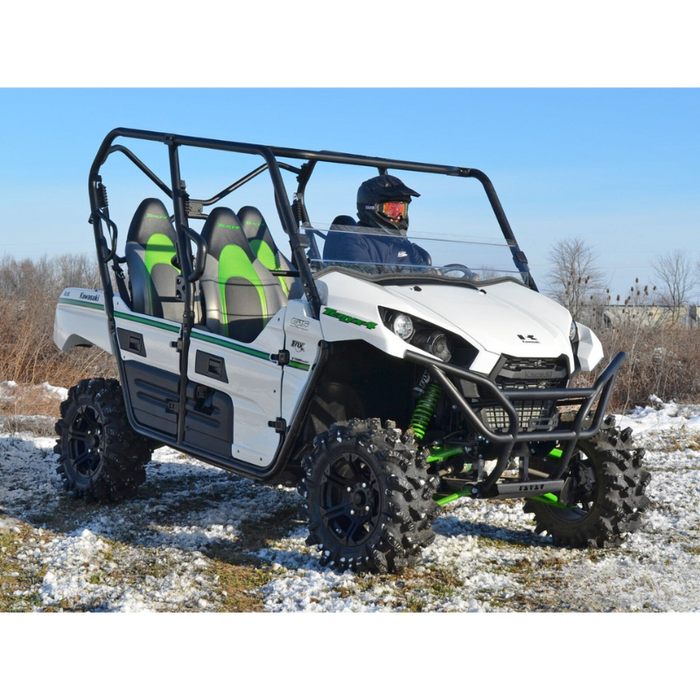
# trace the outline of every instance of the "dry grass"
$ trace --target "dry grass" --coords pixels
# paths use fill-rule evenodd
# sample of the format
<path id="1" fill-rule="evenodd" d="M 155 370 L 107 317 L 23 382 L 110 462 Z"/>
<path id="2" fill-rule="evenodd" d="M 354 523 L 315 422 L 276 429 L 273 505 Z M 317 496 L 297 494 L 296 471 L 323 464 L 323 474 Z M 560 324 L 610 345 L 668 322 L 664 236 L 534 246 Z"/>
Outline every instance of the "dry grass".
<path id="1" fill-rule="evenodd" d="M 637 406 L 648 405 L 652 394 L 665 402 L 700 403 L 700 330 L 670 325 L 660 325 L 653 327 L 623 325 L 618 327 L 594 328 L 603 344 L 605 351 L 605 360 L 597 369 L 601 369 L 621 350 L 627 354 L 619 374 L 610 408 L 616 412 L 623 413 Z"/>
<path id="2" fill-rule="evenodd" d="M 100 288 L 97 266 L 86 256 L 65 255 L 51 260 L 45 257 L 36 262 L 29 259 L 18 261 L 6 256 L 0 260 L 0 382 L 15 382 L 22 388 L 35 387 L 44 383 L 60 387 L 71 387 L 81 378 L 88 376 L 115 376 L 116 368 L 113 358 L 101 351 L 93 348 L 79 348 L 67 354 L 61 353 L 53 342 L 53 321 L 57 299 L 64 288 L 70 286 Z M 56 415 L 60 401 L 41 390 L 17 391 L 14 400 L 0 401 L 0 414 L 31 414 Z"/>

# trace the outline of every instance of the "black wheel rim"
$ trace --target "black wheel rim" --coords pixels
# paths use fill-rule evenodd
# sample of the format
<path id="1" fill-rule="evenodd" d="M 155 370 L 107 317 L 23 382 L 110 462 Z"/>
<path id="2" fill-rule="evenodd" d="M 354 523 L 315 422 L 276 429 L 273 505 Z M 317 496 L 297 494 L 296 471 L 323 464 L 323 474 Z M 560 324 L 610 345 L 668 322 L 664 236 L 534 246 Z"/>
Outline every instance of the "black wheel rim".
<path id="1" fill-rule="evenodd" d="M 378 482 L 373 468 L 359 454 L 348 452 L 335 457 L 324 470 L 321 487 L 320 509 L 322 520 L 326 528 L 342 545 L 351 547 L 361 545 L 371 537 L 378 525 L 381 512 L 381 495 Z"/>
<path id="2" fill-rule="evenodd" d="M 99 413 L 91 406 L 80 406 L 70 426 L 68 438 L 71 463 L 77 475 L 82 478 L 89 479 L 99 470 L 102 454 L 102 424 Z"/>

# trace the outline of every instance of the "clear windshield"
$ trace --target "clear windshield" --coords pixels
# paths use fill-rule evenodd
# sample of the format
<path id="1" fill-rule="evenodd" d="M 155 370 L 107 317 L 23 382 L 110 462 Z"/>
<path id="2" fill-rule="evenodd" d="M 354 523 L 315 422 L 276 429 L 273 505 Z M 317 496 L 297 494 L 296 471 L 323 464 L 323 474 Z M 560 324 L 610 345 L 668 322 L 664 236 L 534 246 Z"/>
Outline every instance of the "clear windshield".
<path id="1" fill-rule="evenodd" d="M 319 271 L 335 266 L 352 270 L 357 273 L 369 276 L 424 274 L 471 281 L 490 281 L 508 277 L 528 283 L 515 264 L 512 249 L 504 240 L 462 237 L 447 234 L 411 232 L 407 235 L 389 234 L 381 229 L 352 226 L 326 226 L 304 226 L 299 232 L 307 235 L 311 244 L 308 253 L 312 270 Z"/>

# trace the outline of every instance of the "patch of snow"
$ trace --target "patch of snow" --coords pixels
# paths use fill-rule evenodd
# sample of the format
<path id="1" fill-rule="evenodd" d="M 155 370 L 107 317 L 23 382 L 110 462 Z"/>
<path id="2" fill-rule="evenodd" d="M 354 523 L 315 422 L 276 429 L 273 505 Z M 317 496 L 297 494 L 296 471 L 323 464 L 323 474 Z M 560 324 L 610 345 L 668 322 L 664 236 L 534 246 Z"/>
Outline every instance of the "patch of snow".
<path id="1" fill-rule="evenodd" d="M 524 513 L 521 501 L 455 501 L 444 508 L 434 524 L 436 538 L 418 565 L 402 576 L 340 574 L 320 566 L 320 551 L 305 544 L 306 530 L 298 517 L 289 517 L 302 502 L 294 491 L 252 483 L 162 447 L 147 468 L 147 481 L 133 499 L 114 505 L 89 505 L 65 495 L 53 451 L 55 439 L 0 433 L 0 532 L 23 533 L 17 567 L 33 567 L 44 572 L 33 590 L 37 610 L 58 608 L 68 600 L 72 609 L 133 612 L 172 610 L 215 611 L 224 601 L 211 566 L 218 556 L 232 556 L 251 530 L 263 533 L 267 524 L 287 523 L 287 534 L 268 538 L 259 550 L 245 551 L 273 576 L 261 590 L 265 611 L 372 612 L 410 610 L 469 612 L 544 610 L 601 611 L 700 611 L 700 407 L 655 401 L 652 407 L 638 407 L 628 415 L 616 417 L 620 428 L 632 427 L 638 444 L 646 449 L 645 466 L 653 475 L 647 492 L 652 501 L 641 530 L 616 549 L 572 550 L 553 547 L 550 540 L 534 533 L 532 516 Z"/>
<path id="2" fill-rule="evenodd" d="M 47 382 L 41 383 L 41 386 L 45 391 L 49 393 L 54 394 L 63 401 L 67 399 L 68 395 L 68 389 L 61 387 L 56 387 L 51 385 Z"/>

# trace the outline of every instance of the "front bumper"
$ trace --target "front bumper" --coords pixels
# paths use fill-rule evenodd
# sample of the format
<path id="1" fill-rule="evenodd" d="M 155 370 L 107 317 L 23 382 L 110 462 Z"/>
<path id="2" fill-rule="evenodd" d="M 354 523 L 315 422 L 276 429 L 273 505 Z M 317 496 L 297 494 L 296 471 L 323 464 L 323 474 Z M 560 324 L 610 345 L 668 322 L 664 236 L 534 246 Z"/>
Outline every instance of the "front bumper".
<path id="1" fill-rule="evenodd" d="M 625 353 L 619 352 L 600 375 L 592 387 L 573 388 L 525 389 L 502 390 L 488 377 L 441 361 L 435 358 L 409 350 L 405 354 L 406 359 L 425 367 L 455 405 L 483 438 L 500 447 L 496 466 L 486 479 L 475 488 L 473 495 L 477 497 L 492 497 L 500 495 L 496 485 L 517 446 L 533 442 L 555 442 L 559 444 L 562 452 L 557 471 L 551 477 L 551 481 L 558 481 L 564 473 L 579 440 L 592 437 L 598 433 L 601 427 L 620 367 L 625 358 Z M 556 408 L 578 406 L 572 422 L 564 428 L 556 427 L 546 430 L 523 431 L 520 426 L 518 412 L 512 401 L 553 402 Z M 506 413 L 508 426 L 502 431 L 496 432 L 489 427 L 455 384 L 454 379 L 463 379 L 477 385 L 482 398 L 492 401 Z"/>

